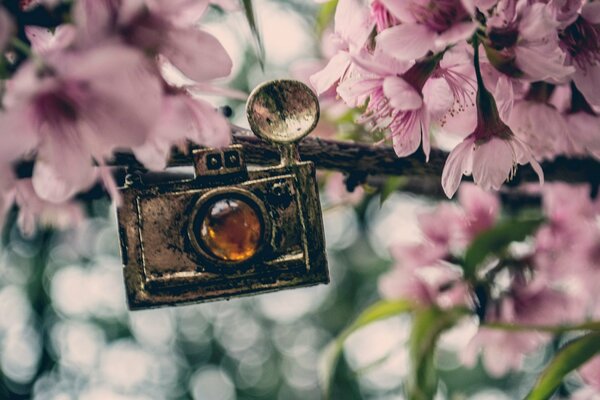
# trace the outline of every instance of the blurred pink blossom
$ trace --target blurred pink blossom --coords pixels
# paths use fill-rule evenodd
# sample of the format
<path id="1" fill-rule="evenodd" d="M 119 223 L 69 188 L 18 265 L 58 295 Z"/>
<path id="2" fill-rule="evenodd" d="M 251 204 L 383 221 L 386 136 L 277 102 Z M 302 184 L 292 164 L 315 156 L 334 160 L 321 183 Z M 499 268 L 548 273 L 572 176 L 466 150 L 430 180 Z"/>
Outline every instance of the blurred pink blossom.
<path id="1" fill-rule="evenodd" d="M 73 44 L 77 35 L 77 31 L 74 25 L 64 24 L 53 29 L 53 31 L 48 29 L 34 26 L 27 26 L 25 30 L 28 40 L 30 41 L 33 52 L 42 55 L 46 55 L 54 51 L 64 50 Z"/>
<path id="2" fill-rule="evenodd" d="M 600 356 L 594 357 L 580 368 L 579 372 L 583 379 L 585 383 L 591 386 L 595 391 L 596 395 L 600 396 Z"/>
<path id="3" fill-rule="evenodd" d="M 560 34 L 561 46 L 566 50 L 569 60 L 575 68 L 575 72 L 572 77 L 573 81 L 589 103 L 595 106 L 600 106 L 600 92 L 597 87 L 600 87 L 600 3 L 594 2 L 589 2 L 582 7 L 581 13 L 573 23 L 565 28 Z"/>
<path id="4" fill-rule="evenodd" d="M 382 5 L 386 7 L 390 14 L 398 20 L 399 24 L 383 31 L 377 36 L 377 45 L 388 54 L 401 60 L 409 61 L 423 57 L 430 51 L 437 52 L 442 51 L 448 46 L 469 38 L 475 31 L 477 24 L 472 18 L 475 10 L 472 0 L 444 0 L 423 2 L 418 0 L 381 0 Z"/>
<path id="5" fill-rule="evenodd" d="M 86 217 L 80 204 L 73 201 L 67 201 L 63 203 L 56 203 L 45 201 L 38 196 L 33 187 L 31 179 L 22 179 L 15 182 L 15 202 L 19 209 L 17 221 L 22 233 L 26 236 L 31 236 L 35 231 L 38 224 L 51 227 L 62 230 L 80 225 Z"/>
<path id="6" fill-rule="evenodd" d="M 469 300 L 468 289 L 462 278 L 461 269 L 448 263 L 438 263 L 438 264 L 416 268 L 396 266 L 388 273 L 382 276 L 379 282 L 379 290 L 382 296 L 387 299 L 403 299 L 412 301 L 421 306 L 429 306 L 434 305 L 446 309 L 467 304 Z"/>
<path id="7" fill-rule="evenodd" d="M 480 233 L 493 227 L 499 218 L 500 210 L 500 201 L 496 194 L 487 192 L 473 184 L 466 182 L 460 186 L 458 193 L 458 199 L 460 204 L 464 210 L 464 225 L 463 229 L 466 240 L 472 240 Z"/>
<path id="8" fill-rule="evenodd" d="M 522 367 L 523 361 L 527 355 L 536 349 L 546 340 L 543 334 L 532 332 L 510 332 L 487 328 L 481 328 L 471 340 L 468 345 L 460 355 L 461 360 L 467 367 L 474 367 L 477 362 L 477 356 L 481 352 L 483 365 L 488 373 L 495 377 L 501 377 L 511 370 L 517 370 Z"/>
<path id="9" fill-rule="evenodd" d="M 155 0 L 142 1 L 132 0 L 80 0 L 75 4 L 74 18 L 79 31 L 83 33 L 80 37 L 80 46 L 92 46 L 99 42 L 110 40 L 113 36 L 118 37 L 124 42 L 147 53 L 163 56 L 178 69 L 191 79 L 200 82 L 226 76 L 231 72 L 232 62 L 222 45 L 213 35 L 199 29 L 194 25 L 202 15 L 208 6 L 208 0 L 179 0 L 175 1 Z"/>
<path id="10" fill-rule="evenodd" d="M 345 177 L 342 173 L 334 172 L 327 179 L 325 186 L 325 193 L 329 201 L 336 205 L 341 204 L 355 205 L 360 203 L 364 197 L 364 190 L 362 186 L 357 186 L 352 192 L 348 192 L 345 181 Z"/>
<path id="11" fill-rule="evenodd" d="M 526 1 L 517 1 L 505 2 L 506 7 L 499 7 L 495 14 L 488 20 L 488 32 L 489 42 L 486 46 L 486 53 L 492 65 L 510 76 L 523 78 L 532 81 L 548 80 L 555 82 L 563 81 L 574 72 L 574 68 L 565 64 L 566 54 L 560 47 L 557 29 L 559 25 L 549 5 L 541 3 L 526 4 Z"/>
<path id="12" fill-rule="evenodd" d="M 62 202 L 80 190 L 88 188 L 96 179 L 93 162 L 100 164 L 117 148 L 140 146 L 146 139 L 147 133 L 153 125 L 160 106 L 161 90 L 160 83 L 150 72 L 146 59 L 138 52 L 116 44 L 106 44 L 87 51 L 51 52 L 44 57 L 41 71 L 36 63 L 30 62 L 22 66 L 11 81 L 6 94 L 7 116 L 23 128 L 14 140 L 18 141 L 34 136 L 37 140 L 37 152 L 33 175 L 33 185 L 38 195 L 46 201 Z M 10 129 L 3 120 L 2 131 Z"/>
<path id="13" fill-rule="evenodd" d="M 222 147 L 228 145 L 231 139 L 230 133 L 231 129 L 227 121 L 214 107 L 202 100 L 194 98 L 185 91 L 181 91 L 163 96 L 161 108 L 158 120 L 151 129 L 145 142 L 139 146 L 132 148 L 137 159 L 150 169 L 160 170 L 165 168 L 168 156 L 173 145 L 185 144 L 186 140 L 212 147 Z"/>
<path id="14" fill-rule="evenodd" d="M 565 118 L 555 107 L 545 102 L 524 99 L 516 102 L 515 103 L 507 123 L 518 138 L 529 146 L 533 155 L 536 160 L 552 159 L 561 154 L 568 154 L 573 152 L 573 145 L 570 137 L 571 131 Z"/>

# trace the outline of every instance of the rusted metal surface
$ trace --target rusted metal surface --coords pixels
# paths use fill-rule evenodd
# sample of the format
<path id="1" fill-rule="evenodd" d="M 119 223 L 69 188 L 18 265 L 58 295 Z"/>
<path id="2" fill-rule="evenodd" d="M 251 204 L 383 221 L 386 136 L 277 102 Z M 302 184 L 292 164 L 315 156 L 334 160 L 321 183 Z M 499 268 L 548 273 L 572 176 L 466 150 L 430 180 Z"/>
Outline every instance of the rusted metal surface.
<path id="1" fill-rule="evenodd" d="M 281 129 L 282 119 L 294 118 L 294 113 L 272 115 L 273 133 L 263 128 L 262 137 L 287 149 L 279 165 L 250 170 L 246 168 L 243 145 L 236 145 L 221 149 L 197 149 L 192 153 L 196 175 L 188 179 L 174 179 L 167 175 L 130 173 L 122 190 L 123 204 L 118 210 L 119 233 L 128 301 L 131 309 L 136 309 L 222 299 L 262 292 L 329 282 L 321 211 L 314 164 L 294 158 L 294 140 L 301 138 L 295 130 L 287 140 Z M 242 202 L 250 210 L 252 224 L 260 224 L 259 245 L 239 257 L 220 256 L 220 252 L 211 251 L 210 244 L 220 238 L 206 240 L 207 231 L 201 227 L 207 213 L 218 201 Z M 236 216 L 230 223 L 241 222 L 238 229 L 250 229 L 245 220 Z M 307 96 L 303 91 L 309 90 L 296 85 L 293 90 L 299 91 L 296 97 Z M 302 125 L 308 134 L 316 122 Z M 229 235 L 224 240 L 236 240 L 244 235 Z M 315 112 L 311 111 L 312 118 L 318 118 L 318 103 Z M 303 108 L 296 111 L 304 119 Z M 275 83 L 281 87 L 282 80 Z"/>

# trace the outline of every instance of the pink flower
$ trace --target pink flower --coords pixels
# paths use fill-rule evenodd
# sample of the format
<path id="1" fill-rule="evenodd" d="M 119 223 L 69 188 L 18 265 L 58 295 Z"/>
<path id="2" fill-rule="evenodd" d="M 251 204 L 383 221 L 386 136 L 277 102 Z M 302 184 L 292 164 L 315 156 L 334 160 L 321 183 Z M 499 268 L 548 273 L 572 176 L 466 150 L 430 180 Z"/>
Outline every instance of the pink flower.
<path id="1" fill-rule="evenodd" d="M 474 182 L 485 190 L 493 189 L 498 190 L 505 181 L 511 178 L 517 165 L 530 163 L 540 179 L 540 183 L 543 183 L 543 173 L 540 166 L 533 157 L 529 148 L 515 136 L 507 125 L 500 118 L 494 99 L 484 86 L 482 77 L 478 73 L 477 78 L 478 89 L 477 98 L 477 124 L 475 130 L 461 143 L 455 147 L 447 158 L 442 175 L 442 184 L 444 191 L 448 197 L 452 197 L 458 188 L 462 175 L 473 175 Z M 478 61 L 477 53 L 474 60 Z"/>
<path id="2" fill-rule="evenodd" d="M 570 134 L 578 153 L 583 154 L 590 154 L 600 160 L 600 115 L 595 113 L 591 114 L 584 111 L 575 113 L 569 114 L 566 117 L 566 122 L 569 128 Z"/>
<path id="3" fill-rule="evenodd" d="M 82 34 L 80 44 L 84 47 L 92 45 L 99 41 L 110 40 L 112 36 L 118 36 L 126 43 L 150 54 L 163 56 L 189 78 L 200 82 L 226 76 L 230 73 L 232 65 L 231 59 L 219 41 L 212 35 L 196 28 L 193 24 L 199 19 L 209 3 L 203 0 L 179 0 L 175 1 L 149 0 L 145 3 L 137 0 L 81 0 L 76 3 L 74 12 L 76 24 Z"/>
<path id="4" fill-rule="evenodd" d="M 423 234 L 423 239 L 422 243 L 407 246 L 401 243 L 391 246 L 390 251 L 393 257 L 402 267 L 414 268 L 437 264 L 448 257 L 456 248 L 464 243 L 462 235 L 462 228 L 466 222 L 464 214 L 460 209 L 453 204 L 446 203 L 442 203 L 432 211 L 418 215 L 418 220 L 419 226 Z"/>
<path id="5" fill-rule="evenodd" d="M 498 7 L 499 11 L 488 20 L 488 33 L 489 41 L 485 47 L 486 53 L 490 63 L 503 73 L 513 77 L 520 77 L 532 81 L 547 80 L 557 82 L 563 81 L 574 72 L 573 68 L 565 64 L 566 54 L 559 46 L 557 28 L 560 24 L 556 20 L 549 5 L 538 3 L 527 5 L 523 2 L 514 1 L 506 3 L 510 5 L 504 8 Z"/>
<path id="6" fill-rule="evenodd" d="M 581 304 L 569 295 L 558 290 L 549 288 L 546 281 L 540 280 L 526 283 L 522 277 L 515 277 L 503 298 L 496 303 L 489 305 L 486 311 L 486 321 L 517 324 L 546 325 L 558 324 L 581 318 Z M 491 375 L 498 377 L 504 375 L 510 370 L 517 370 L 521 368 L 525 357 L 547 342 L 551 338 L 548 334 L 536 332 L 511 332 L 482 327 L 478 332 L 461 355 L 462 361 L 469 366 L 473 366 L 477 359 L 477 354 L 481 351 L 484 366 Z"/>
<path id="7" fill-rule="evenodd" d="M 580 368 L 579 372 L 586 383 L 592 387 L 598 392 L 600 391 L 600 356 L 594 357 Z"/>
<path id="8" fill-rule="evenodd" d="M 33 187 L 31 179 L 22 179 L 15 182 L 15 202 L 19 209 L 17 221 L 22 233 L 27 236 L 32 236 L 38 224 L 49 226 L 59 229 L 65 229 L 77 226 L 82 223 L 85 217 L 83 209 L 80 204 L 72 201 L 57 204 L 43 200 L 36 193 Z"/>
<path id="9" fill-rule="evenodd" d="M 515 102 L 509 117 L 508 124 L 517 137 L 529 146 L 536 160 L 551 159 L 560 154 L 567 154 L 573 152 L 573 146 L 570 136 L 570 129 L 563 115 L 552 105 L 548 103 L 548 99 L 537 99 L 533 96 L 530 96 L 534 88 L 540 83 L 535 83 L 526 98 Z"/>
<path id="10" fill-rule="evenodd" d="M 204 101 L 194 98 L 184 91 L 165 95 L 162 99 L 162 104 L 159 118 L 150 132 L 146 141 L 140 146 L 134 147 L 133 151 L 137 159 L 150 169 L 161 170 L 166 166 L 166 162 L 171 149 L 174 144 L 185 144 L 186 139 L 210 147 L 222 147 L 228 145 L 231 139 L 231 129 L 226 119 L 213 107 Z"/>
<path id="11" fill-rule="evenodd" d="M 46 55 L 54 51 L 58 51 L 66 49 L 74 43 L 78 32 L 73 25 L 64 24 L 57 27 L 52 31 L 45 28 L 30 26 L 25 27 L 26 34 L 31 44 L 32 50 L 36 53 L 42 55 Z"/>
<path id="12" fill-rule="evenodd" d="M 445 309 L 468 304 L 468 287 L 462 279 L 461 269 L 448 263 L 440 263 L 434 265 L 417 268 L 396 267 L 388 273 L 382 276 L 379 282 L 379 290 L 382 296 L 387 299 L 402 299 L 412 301 L 422 306 L 429 306 L 434 305 Z"/>
<path id="13" fill-rule="evenodd" d="M 474 367 L 477 362 L 477 356 L 481 351 L 483 365 L 488 373 L 495 377 L 501 377 L 511 370 L 518 370 L 521 368 L 526 355 L 537 349 L 540 345 L 546 341 L 542 334 L 531 332 L 510 332 L 485 328 L 481 328 L 469 343 L 465 349 L 460 355 L 461 360 L 467 367 Z"/>
<path id="14" fill-rule="evenodd" d="M 543 173 L 539 164 L 535 160 L 527 146 L 513 135 L 508 127 L 504 126 L 501 131 L 496 131 L 494 135 L 481 138 L 477 137 L 483 135 L 481 130 L 477 130 L 469 136 L 451 152 L 445 164 L 442 176 L 442 185 L 447 196 L 451 198 L 458 188 L 462 175 L 472 175 L 475 183 L 485 190 L 499 190 L 503 183 L 513 175 L 517 165 L 524 165 L 530 163 L 540 179 L 540 183 L 543 183 Z M 485 130 L 490 129 L 484 126 Z"/>
<path id="15" fill-rule="evenodd" d="M 463 92 L 469 79 L 452 80 L 447 78 L 461 75 L 460 71 L 454 71 L 454 66 L 439 68 L 441 56 L 430 57 L 414 64 L 396 60 L 383 52 L 376 50 L 373 55 L 363 52 L 354 58 L 355 63 L 362 68 L 360 72 L 342 82 L 337 91 L 349 106 L 360 106 L 369 98 L 366 111 L 360 122 L 369 122 L 377 129 L 389 129 L 396 154 L 401 157 L 415 153 L 422 141 L 424 154 L 428 158 L 430 150 L 430 125 L 432 121 L 441 122 L 444 116 L 450 111 L 456 100 L 454 96 Z M 441 77 L 432 77 L 435 73 Z M 449 73 L 453 71 L 456 75 Z"/>
<path id="16" fill-rule="evenodd" d="M 336 43 L 337 51 L 335 55 L 330 59 L 328 64 L 319 72 L 313 75 L 310 80 L 319 95 L 327 91 L 337 84 L 351 69 L 352 55 L 357 54 L 365 45 L 369 35 L 372 31 L 373 23 L 370 19 L 368 8 L 362 6 L 358 0 L 340 0 L 337 5 L 334 21 L 334 32 L 332 40 Z"/>
<path id="17" fill-rule="evenodd" d="M 383 0 L 371 0 L 371 14 L 375 23 L 378 33 L 390 27 L 398 24 L 399 22 L 389 11 L 385 5 Z"/>
<path id="18" fill-rule="evenodd" d="M 0 7 L 0 51 L 3 50 L 14 31 L 14 24 L 8 13 L 3 9 L 5 8 Z"/>
<path id="19" fill-rule="evenodd" d="M 473 184 L 466 182 L 461 185 L 459 192 L 459 204 L 463 207 L 465 214 L 464 232 L 467 239 L 472 240 L 480 233 L 493 227 L 498 218 L 500 210 L 500 201 L 496 195 L 485 191 Z"/>
<path id="20" fill-rule="evenodd" d="M 334 204 L 341 204 L 358 205 L 363 199 L 365 194 L 362 186 L 355 187 L 352 192 L 348 192 L 345 181 L 345 178 L 343 174 L 338 172 L 333 172 L 327 179 L 325 187 L 325 194 L 327 195 L 327 199 Z"/>
<path id="21" fill-rule="evenodd" d="M 574 150 L 572 154 L 589 154 L 600 159 L 600 116 L 586 100 L 581 92 L 572 84 L 570 109 L 565 117 L 570 130 L 570 135 L 573 141 Z"/>
<path id="22" fill-rule="evenodd" d="M 591 2 L 584 5 L 581 11 L 581 15 L 570 25 L 563 30 L 560 35 L 561 45 L 568 53 L 568 57 L 575 69 L 575 72 L 572 77 L 573 81 L 589 103 L 595 106 L 600 106 L 600 3 L 595 2 Z"/>
<path id="23" fill-rule="evenodd" d="M 100 164 L 117 148 L 139 146 L 144 142 L 159 110 L 161 94 L 160 82 L 149 72 L 145 59 L 136 51 L 117 45 L 105 45 L 87 51 L 51 53 L 44 58 L 45 66 L 40 71 L 34 63 L 23 64 L 13 79 L 6 96 L 7 112 L 14 121 L 23 127 L 21 134 L 24 139 L 34 135 L 37 139 L 37 155 L 33 173 L 33 185 L 38 195 L 46 201 L 62 202 L 78 191 L 88 187 L 96 180 L 96 173 L 92 165 L 94 160 Z M 105 180 L 109 176 L 104 173 Z"/>
<path id="24" fill-rule="evenodd" d="M 475 9 L 472 0 L 442 0 L 430 1 L 408 0 L 404 1 L 398 0 L 381 0 L 381 2 L 400 23 L 380 33 L 377 37 L 377 45 L 391 55 L 401 60 L 414 60 L 424 56 L 431 51 L 435 53 L 442 51 L 448 46 L 469 38 L 474 32 L 477 26 L 476 22 L 472 19 Z"/>

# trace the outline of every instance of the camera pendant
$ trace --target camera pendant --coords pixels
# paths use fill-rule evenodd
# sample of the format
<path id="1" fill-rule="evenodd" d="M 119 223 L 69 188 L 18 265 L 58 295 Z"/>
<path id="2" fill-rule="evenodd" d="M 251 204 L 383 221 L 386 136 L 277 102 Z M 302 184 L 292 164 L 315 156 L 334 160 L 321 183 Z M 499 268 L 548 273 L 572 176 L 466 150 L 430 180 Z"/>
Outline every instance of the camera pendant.
<path id="1" fill-rule="evenodd" d="M 315 167 L 312 162 L 300 160 L 296 144 L 316 127 L 319 116 L 319 105 L 315 94 L 303 83 L 287 80 L 277 80 L 260 85 L 251 94 L 247 104 L 247 116 L 253 132 L 260 138 L 278 147 L 282 161 L 277 165 L 247 168 L 245 160 L 246 148 L 239 144 L 220 149 L 202 148 L 193 150 L 192 156 L 195 173 L 193 177 L 176 177 L 168 173 L 138 173 L 135 179 L 128 179 L 121 191 L 123 201 L 118 210 L 119 234 L 128 302 L 130 310 L 224 299 L 258 293 L 328 283 L 329 277 L 325 248 L 322 216 Z"/>

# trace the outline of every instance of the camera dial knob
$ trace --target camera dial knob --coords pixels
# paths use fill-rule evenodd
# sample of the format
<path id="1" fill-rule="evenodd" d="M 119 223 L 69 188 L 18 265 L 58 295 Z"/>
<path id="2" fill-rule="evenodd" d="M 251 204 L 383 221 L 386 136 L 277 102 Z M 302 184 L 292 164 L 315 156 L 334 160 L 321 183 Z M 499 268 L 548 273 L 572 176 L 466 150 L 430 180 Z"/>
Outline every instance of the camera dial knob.
<path id="1" fill-rule="evenodd" d="M 307 85 L 295 80 L 275 80 L 264 83 L 253 90 L 249 97 L 246 108 L 248 121 L 253 132 L 262 139 L 275 144 L 283 145 L 296 143 L 311 132 L 317 124 L 319 117 L 319 105 L 317 97 Z"/>

